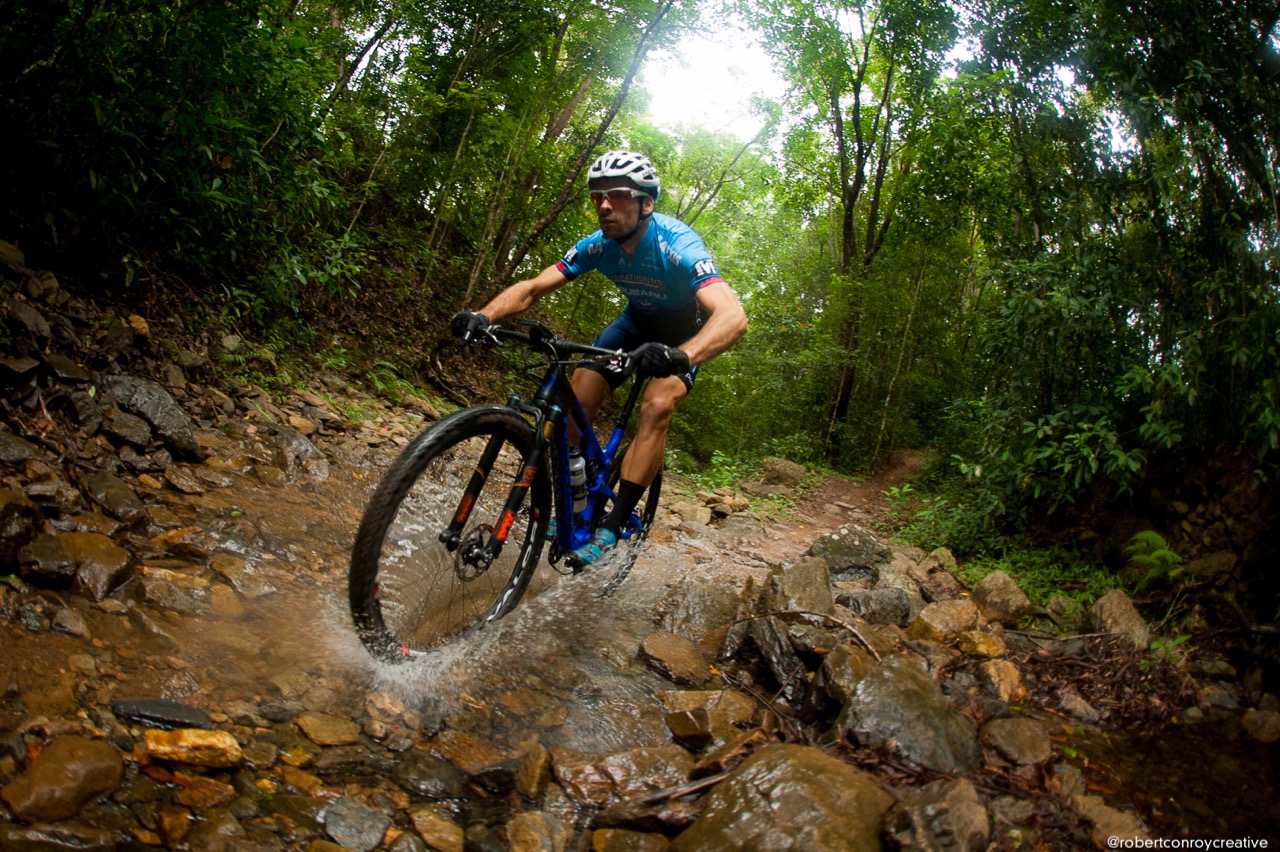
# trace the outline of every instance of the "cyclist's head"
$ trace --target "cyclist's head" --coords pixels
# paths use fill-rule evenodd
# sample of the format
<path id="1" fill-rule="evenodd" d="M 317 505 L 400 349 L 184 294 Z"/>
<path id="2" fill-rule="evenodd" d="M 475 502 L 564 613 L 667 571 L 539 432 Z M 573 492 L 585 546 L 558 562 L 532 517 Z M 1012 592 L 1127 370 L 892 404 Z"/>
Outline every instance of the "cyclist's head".
<path id="1" fill-rule="evenodd" d="M 596 159 L 588 171 L 588 189 L 594 189 L 604 181 L 615 178 L 625 179 L 634 188 L 647 194 L 656 202 L 660 194 L 660 181 L 655 167 L 647 157 L 638 153 L 622 150 L 608 151 Z"/>

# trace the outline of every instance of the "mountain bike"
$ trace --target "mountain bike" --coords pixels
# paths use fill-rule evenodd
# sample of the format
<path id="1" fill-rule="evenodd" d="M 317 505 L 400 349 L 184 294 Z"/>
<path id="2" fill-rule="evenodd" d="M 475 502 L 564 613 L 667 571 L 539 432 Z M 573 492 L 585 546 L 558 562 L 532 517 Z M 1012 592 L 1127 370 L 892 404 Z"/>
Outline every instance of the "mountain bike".
<path id="1" fill-rule="evenodd" d="M 481 341 L 493 345 L 517 341 L 545 358 L 545 369 L 532 400 L 513 393 L 506 405 L 483 405 L 460 410 L 431 425 L 406 446 L 380 482 L 364 514 L 354 544 L 348 578 L 349 605 L 359 638 L 374 657 L 386 661 L 401 661 L 423 655 L 481 629 L 512 611 L 527 591 L 546 546 L 550 565 L 560 574 L 578 573 L 570 554 L 589 541 L 613 502 L 625 451 L 624 437 L 646 378 L 634 371 L 629 354 L 560 339 L 539 323 L 525 321 L 523 332 L 490 325 Z M 568 370 L 588 362 L 631 375 L 631 389 L 603 446 L 571 388 Z M 628 574 L 653 520 L 661 487 L 661 470 L 620 533 L 618 551 L 592 565 L 592 572 L 606 574 L 600 594 L 611 594 Z M 569 423 L 579 436 L 581 460 L 571 450 Z"/>

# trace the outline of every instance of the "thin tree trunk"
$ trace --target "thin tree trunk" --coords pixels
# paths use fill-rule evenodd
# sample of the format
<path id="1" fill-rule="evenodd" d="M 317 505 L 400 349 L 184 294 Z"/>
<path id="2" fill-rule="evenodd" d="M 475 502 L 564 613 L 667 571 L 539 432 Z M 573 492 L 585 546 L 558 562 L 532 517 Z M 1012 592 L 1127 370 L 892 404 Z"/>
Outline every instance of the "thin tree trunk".
<path id="1" fill-rule="evenodd" d="M 512 254 L 506 264 L 497 271 L 496 282 L 497 286 L 504 286 L 510 282 L 515 272 L 544 233 L 576 196 L 578 179 L 625 102 L 634 78 L 652 46 L 652 40 L 658 32 L 660 24 L 674 4 L 675 0 L 663 0 L 658 6 L 637 43 L 630 66 L 617 95 L 589 140 L 582 148 L 569 171 L 558 197 L 551 207 L 535 224 L 530 232 Z"/>
<path id="2" fill-rule="evenodd" d="M 887 429 L 887 424 L 894 390 L 902 369 L 908 344 L 913 317 L 921 295 L 928 260 L 927 256 L 921 263 L 912 300 L 906 320 L 896 366 L 887 388 L 879 433 L 871 458 L 872 463 L 878 459 Z"/>

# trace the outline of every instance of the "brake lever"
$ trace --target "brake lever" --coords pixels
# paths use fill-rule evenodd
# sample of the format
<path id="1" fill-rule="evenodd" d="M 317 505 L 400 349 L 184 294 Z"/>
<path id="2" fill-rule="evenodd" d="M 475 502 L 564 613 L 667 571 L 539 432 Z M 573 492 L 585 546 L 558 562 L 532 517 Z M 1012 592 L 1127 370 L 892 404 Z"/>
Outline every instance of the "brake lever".
<path id="1" fill-rule="evenodd" d="M 469 332 L 462 338 L 462 342 L 466 344 L 472 344 L 486 346 L 502 346 L 502 341 L 496 336 L 496 330 L 501 327 L 495 324 L 491 324 L 482 329 L 477 329 Z"/>

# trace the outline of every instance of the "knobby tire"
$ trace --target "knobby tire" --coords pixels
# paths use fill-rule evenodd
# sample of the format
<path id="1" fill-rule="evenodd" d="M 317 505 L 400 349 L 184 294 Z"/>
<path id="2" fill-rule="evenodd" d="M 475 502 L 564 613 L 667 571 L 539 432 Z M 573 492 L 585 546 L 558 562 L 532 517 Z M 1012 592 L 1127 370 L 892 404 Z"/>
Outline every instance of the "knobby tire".
<path id="1" fill-rule="evenodd" d="M 398 661 L 439 648 L 504 616 L 520 601 L 536 569 L 550 515 L 551 489 L 546 464 L 540 466 L 498 558 L 485 569 L 463 557 L 469 543 L 487 541 L 522 467 L 523 458 L 533 440 L 533 426 L 518 413 L 503 407 L 479 407 L 457 412 L 429 427 L 404 449 L 379 484 L 365 512 L 356 537 L 349 572 L 349 605 L 359 637 L 371 654 L 384 661 Z M 502 446 L 460 536 L 462 545 L 452 551 L 438 538 L 456 512 L 486 446 L 495 438 Z"/>

